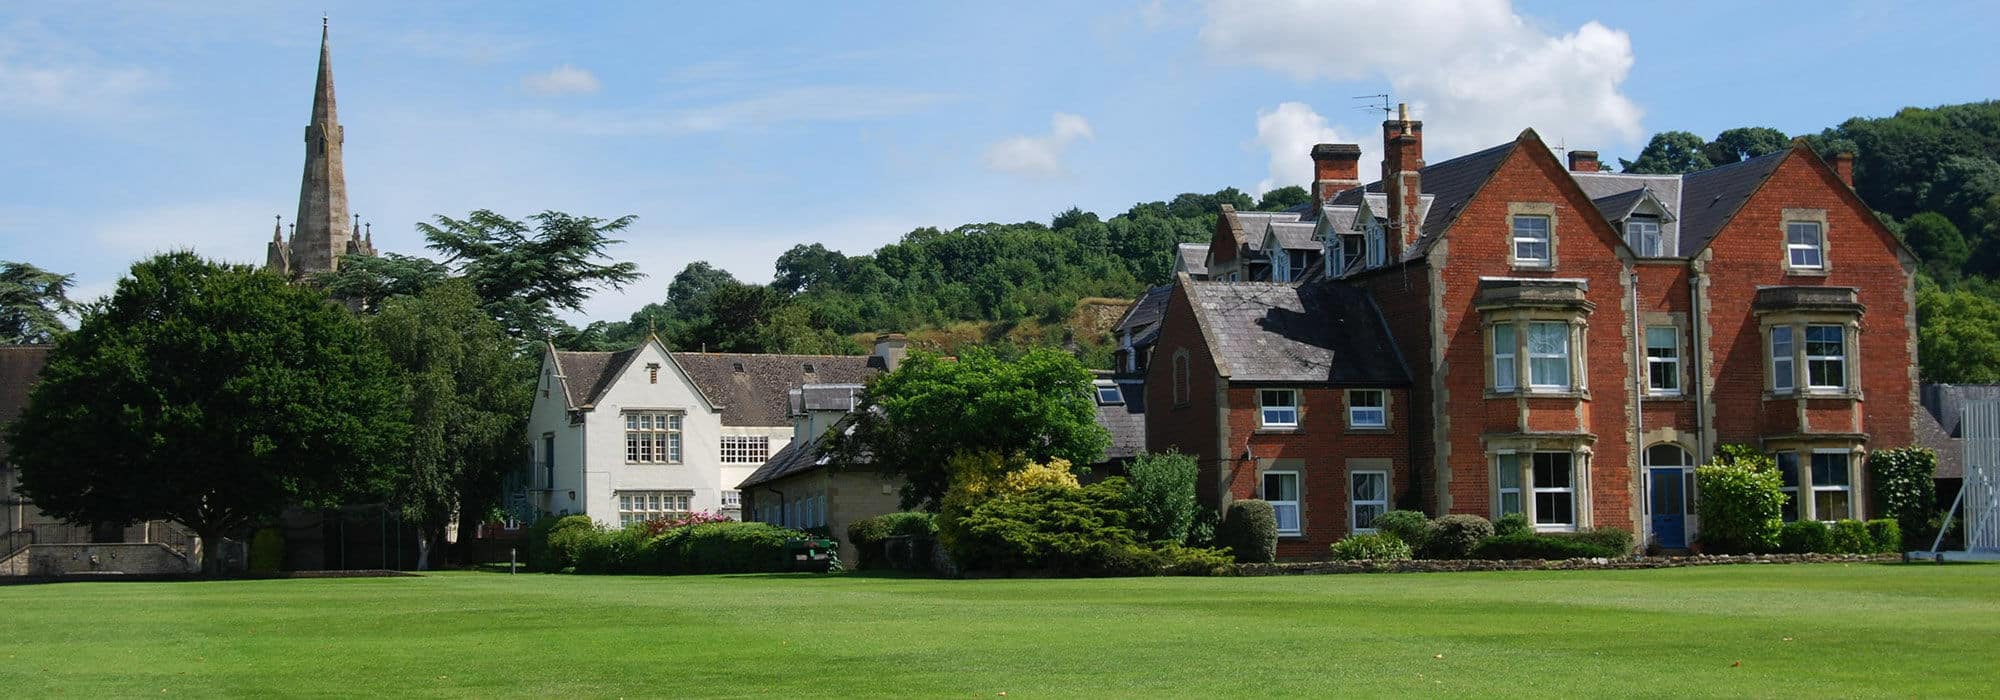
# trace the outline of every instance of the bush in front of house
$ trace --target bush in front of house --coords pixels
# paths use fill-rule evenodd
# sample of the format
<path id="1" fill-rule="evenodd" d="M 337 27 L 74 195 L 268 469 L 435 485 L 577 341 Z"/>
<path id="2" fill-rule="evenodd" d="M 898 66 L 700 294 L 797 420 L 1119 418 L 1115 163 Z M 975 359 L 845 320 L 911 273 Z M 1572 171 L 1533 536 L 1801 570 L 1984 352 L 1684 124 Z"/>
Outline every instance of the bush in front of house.
<path id="1" fill-rule="evenodd" d="M 1896 520 L 1901 532 L 1924 533 L 1936 512 L 1935 482 L 1936 456 L 1929 448 L 1905 447 L 1877 450 L 1868 455 L 1866 464 L 1872 486 L 1874 501 L 1884 517 Z"/>
<path id="2" fill-rule="evenodd" d="M 643 547 L 640 571 L 644 573 L 679 574 L 751 573 L 785 571 L 789 567 L 784 557 L 787 543 L 807 537 L 806 533 L 765 523 L 752 522 L 699 523 L 673 530 L 648 541 Z"/>
<path id="3" fill-rule="evenodd" d="M 598 529 L 593 521 L 586 515 L 574 515 L 555 519 L 543 518 L 530 532 L 530 564 L 540 572 L 557 572 L 575 566 L 577 554 L 590 538 L 595 537 Z"/>
<path id="4" fill-rule="evenodd" d="M 1232 500 L 1223 521 L 1218 525 L 1215 539 L 1217 546 L 1229 549 L 1239 563 L 1267 563 L 1275 560 L 1277 529 L 1275 511 L 1269 502 L 1255 499 Z"/>
<path id="5" fill-rule="evenodd" d="M 1826 553 L 1832 551 L 1832 540 L 1830 528 L 1823 522 L 1808 520 L 1801 520 L 1783 524 L 1780 530 L 1778 548 L 1780 552 L 1794 554 Z"/>
<path id="6" fill-rule="evenodd" d="M 1898 520 L 1889 519 L 1867 520 L 1866 525 L 1871 540 L 1874 544 L 1874 553 L 1899 553 L 1905 551 L 1902 533 Z"/>
<path id="7" fill-rule="evenodd" d="M 1551 533 L 1541 534 L 1529 532 L 1493 537 L 1486 540 L 1473 550 L 1471 558 L 1489 560 L 1533 559 L 1556 560 L 1583 558 L 1613 558 L 1622 557 L 1629 553 L 1629 544 L 1624 548 L 1614 548 L 1598 540 L 1607 536 L 1577 536 L 1573 533 Z M 1630 543 L 1629 532 L 1625 540 Z"/>
<path id="8" fill-rule="evenodd" d="M 1129 481 L 1115 477 L 1083 487 L 1047 484 L 991 498 L 974 506 L 956 519 L 957 534 L 949 547 L 955 562 L 969 570 L 1048 573 L 1079 576 L 1136 576 L 1166 573 L 1210 574 L 1222 572 L 1223 552 L 1164 543 L 1149 547 L 1131 525 L 1136 516 L 1131 501 Z"/>
<path id="9" fill-rule="evenodd" d="M 1426 547 L 1435 525 L 1422 511 L 1408 510 L 1392 510 L 1377 516 L 1371 524 L 1377 531 L 1394 536 L 1410 546 L 1413 552 L 1422 552 Z"/>
<path id="10" fill-rule="evenodd" d="M 1160 573 L 1178 576 L 1220 576 L 1233 575 L 1237 569 L 1234 557 L 1226 551 L 1212 548 L 1183 546 L 1171 543 L 1163 543 L 1155 550 L 1162 558 Z"/>
<path id="11" fill-rule="evenodd" d="M 1869 532 L 1865 523 L 1859 520 L 1843 519 L 1833 523 L 1830 529 L 1830 553 L 1847 554 L 1868 554 L 1876 551 L 1876 545 Z"/>
<path id="12" fill-rule="evenodd" d="M 1776 542 L 1785 500 L 1780 476 L 1771 458 L 1742 445 L 1726 445 L 1719 449 L 1716 459 L 1696 469 L 1697 492 L 1700 496 L 1696 503 L 1701 525 L 1700 543 L 1708 553 L 1738 553 L 1768 551 Z"/>
<path id="13" fill-rule="evenodd" d="M 859 559 L 856 568 L 876 568 L 888 566 L 891 561 L 887 549 L 891 537 L 908 537 L 913 549 L 929 552 L 930 543 L 936 542 L 937 530 L 934 515 L 923 512 L 898 512 L 858 520 L 848 526 L 848 541 L 857 548 Z"/>
<path id="14" fill-rule="evenodd" d="M 1632 533 L 1621 528 L 1605 526 L 1581 528 L 1573 532 L 1564 532 L 1544 533 L 1544 537 L 1580 542 L 1612 553 L 1606 556 L 1618 557 L 1630 554 L 1633 549 L 1634 537 Z"/>
<path id="15" fill-rule="evenodd" d="M 642 561 L 643 549 L 651 538 L 648 527 L 642 522 L 618 529 L 604 529 L 593 527 L 588 530 L 572 530 L 573 534 L 564 536 L 563 541 L 569 548 L 575 573 L 591 574 L 624 574 L 639 573 L 643 566 Z"/>
<path id="16" fill-rule="evenodd" d="M 283 566 L 285 551 L 285 543 L 282 533 L 276 528 L 267 527 L 257 531 L 252 538 L 249 549 L 247 567 L 249 571 L 264 573 L 279 571 Z"/>
<path id="17" fill-rule="evenodd" d="M 1433 522 L 1428 538 L 1421 551 L 1422 557 L 1436 559 L 1466 559 L 1483 542 L 1495 535 L 1495 527 L 1493 523 L 1479 516 L 1464 514 L 1454 514 L 1441 517 Z"/>
<path id="18" fill-rule="evenodd" d="M 1397 561 L 1412 559 L 1412 548 L 1396 536 L 1386 533 L 1378 532 L 1351 535 L 1331 545 L 1331 557 L 1336 560 L 1347 561 L 1369 560 L 1376 561 Z"/>
<path id="19" fill-rule="evenodd" d="M 1533 526 L 1524 513 L 1515 512 L 1505 514 L 1494 522 L 1494 536 L 1507 536 L 1533 533 Z"/>
<path id="20" fill-rule="evenodd" d="M 1171 449 L 1164 453 L 1142 453 L 1127 465 L 1135 516 L 1134 526 L 1147 540 L 1179 543 L 1187 540 L 1199 507 L 1196 496 L 1198 466 L 1193 456 Z"/>

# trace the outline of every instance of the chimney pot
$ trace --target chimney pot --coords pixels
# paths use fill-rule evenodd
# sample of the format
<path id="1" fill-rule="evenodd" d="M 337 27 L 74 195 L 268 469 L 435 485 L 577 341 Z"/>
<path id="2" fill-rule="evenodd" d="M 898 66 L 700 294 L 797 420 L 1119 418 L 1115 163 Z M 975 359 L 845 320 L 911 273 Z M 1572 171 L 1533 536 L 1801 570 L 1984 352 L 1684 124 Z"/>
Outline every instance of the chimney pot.
<path id="1" fill-rule="evenodd" d="M 1570 150 L 1567 155 L 1570 171 L 1575 172 L 1599 172 L 1601 168 L 1598 152 L 1591 150 Z"/>
<path id="2" fill-rule="evenodd" d="M 1310 153 L 1314 164 L 1315 173 L 1311 191 L 1316 210 L 1340 191 L 1360 185 L 1358 161 L 1361 153 L 1359 144 L 1337 144 L 1324 143 L 1313 146 Z"/>

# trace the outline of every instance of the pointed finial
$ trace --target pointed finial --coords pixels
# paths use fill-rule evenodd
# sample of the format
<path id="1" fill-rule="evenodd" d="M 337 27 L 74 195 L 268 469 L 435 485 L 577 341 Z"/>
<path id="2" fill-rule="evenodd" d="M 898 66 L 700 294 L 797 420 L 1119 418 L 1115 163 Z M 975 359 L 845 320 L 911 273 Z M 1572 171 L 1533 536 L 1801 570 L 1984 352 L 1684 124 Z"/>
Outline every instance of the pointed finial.
<path id="1" fill-rule="evenodd" d="M 365 232 L 364 236 L 368 241 L 372 243 L 372 222 L 368 222 L 365 226 Z"/>
<path id="2" fill-rule="evenodd" d="M 274 215 L 274 243 L 283 243 L 283 228 L 281 215 Z"/>
<path id="3" fill-rule="evenodd" d="M 357 229 L 362 228 L 361 217 L 358 213 L 353 215 L 354 223 L 353 228 Z"/>

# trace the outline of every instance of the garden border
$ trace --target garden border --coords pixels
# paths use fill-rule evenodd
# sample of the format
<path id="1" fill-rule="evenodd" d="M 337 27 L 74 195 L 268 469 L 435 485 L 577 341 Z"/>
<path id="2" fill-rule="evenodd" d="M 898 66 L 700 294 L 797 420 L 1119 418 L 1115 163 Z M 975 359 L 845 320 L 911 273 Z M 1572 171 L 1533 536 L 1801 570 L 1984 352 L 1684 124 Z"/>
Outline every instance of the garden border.
<path id="1" fill-rule="evenodd" d="M 1461 560 L 1329 561 L 1239 564 L 1236 573 L 1241 576 L 1268 576 L 1372 573 L 1441 573 L 1483 571 L 1610 570 L 1629 569 L 1654 569 L 1737 564 L 1862 563 L 1900 562 L 1902 554 L 1759 554 L 1755 555 L 1706 555 L 1620 558 L 1584 558 L 1561 560 Z"/>

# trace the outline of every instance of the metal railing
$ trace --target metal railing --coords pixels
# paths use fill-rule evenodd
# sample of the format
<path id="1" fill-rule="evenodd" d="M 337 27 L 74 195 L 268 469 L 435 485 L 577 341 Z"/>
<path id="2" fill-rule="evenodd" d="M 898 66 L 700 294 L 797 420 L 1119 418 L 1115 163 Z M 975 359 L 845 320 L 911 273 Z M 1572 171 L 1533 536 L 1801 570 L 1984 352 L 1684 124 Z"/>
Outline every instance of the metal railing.
<path id="1" fill-rule="evenodd" d="M 31 545 L 72 544 L 92 544 L 98 541 L 94 528 L 63 523 L 42 523 L 28 525 L 0 536 L 0 560 L 5 558 Z M 147 521 L 123 528 L 117 541 L 125 543 L 160 543 L 187 557 L 193 557 L 198 547 L 199 537 L 193 531 L 177 523 L 162 521 Z"/>

